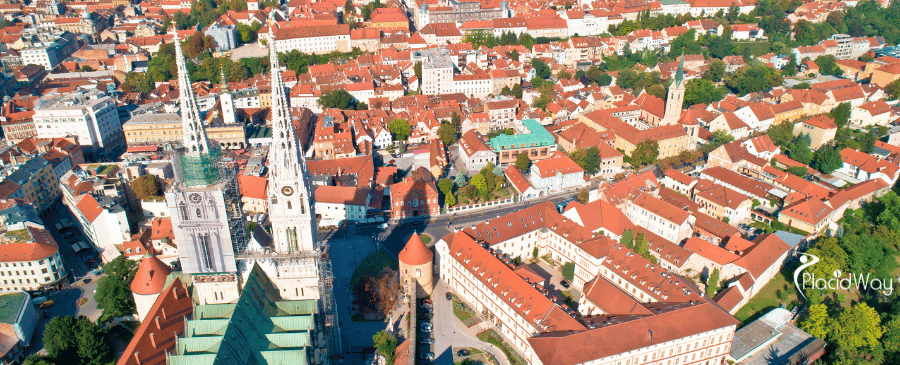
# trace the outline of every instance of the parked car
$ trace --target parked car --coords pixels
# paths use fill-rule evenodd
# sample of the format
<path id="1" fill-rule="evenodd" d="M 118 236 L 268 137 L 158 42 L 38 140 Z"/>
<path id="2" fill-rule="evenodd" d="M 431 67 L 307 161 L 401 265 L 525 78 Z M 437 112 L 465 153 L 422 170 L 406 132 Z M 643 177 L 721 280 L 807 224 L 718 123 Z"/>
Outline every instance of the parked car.
<path id="1" fill-rule="evenodd" d="M 419 342 L 421 344 L 434 344 L 434 339 L 430 338 L 421 338 Z"/>
<path id="2" fill-rule="evenodd" d="M 566 280 L 562 280 L 560 283 L 564 288 L 568 288 L 570 287 L 570 283 Z"/>
<path id="3" fill-rule="evenodd" d="M 421 359 L 430 360 L 434 357 L 434 354 L 430 352 L 426 353 L 419 354 Z"/>
<path id="4" fill-rule="evenodd" d="M 467 356 L 469 355 L 469 351 L 466 349 L 460 349 L 459 351 L 458 349 L 457 355 L 461 357 L 463 356 Z"/>
<path id="5" fill-rule="evenodd" d="M 452 294 L 450 292 L 446 292 L 445 294 L 446 300 L 451 300 L 452 298 Z"/>
<path id="6" fill-rule="evenodd" d="M 48 300 L 43 302 L 38 306 L 41 308 L 48 308 L 54 305 L 55 304 L 54 300 Z"/>
<path id="7" fill-rule="evenodd" d="M 431 333 L 432 329 L 431 327 L 422 327 L 424 328 L 420 328 L 421 332 L 426 333 Z"/>

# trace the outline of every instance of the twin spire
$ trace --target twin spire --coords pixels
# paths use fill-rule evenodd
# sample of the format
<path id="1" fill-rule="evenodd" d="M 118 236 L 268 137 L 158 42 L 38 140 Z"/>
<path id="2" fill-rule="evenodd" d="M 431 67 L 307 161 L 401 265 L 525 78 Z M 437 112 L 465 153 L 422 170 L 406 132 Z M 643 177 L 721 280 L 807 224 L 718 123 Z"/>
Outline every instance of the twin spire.
<path id="1" fill-rule="evenodd" d="M 209 152 L 210 148 L 208 139 L 202 121 L 200 117 L 198 104 L 192 88 L 181 45 L 177 32 L 173 32 L 175 47 L 179 89 L 179 102 L 181 111 L 183 134 L 183 144 L 186 154 L 194 156 L 200 156 Z"/>
<path id="2" fill-rule="evenodd" d="M 279 63 L 277 51 L 274 42 L 274 21 L 270 21 L 269 33 L 270 45 L 270 66 L 271 72 L 273 147 L 271 151 L 273 163 L 271 167 L 273 179 L 282 178 L 293 179 L 306 177 L 302 175 L 306 168 L 306 160 L 300 151 L 290 115 Z M 188 155 L 199 156 L 209 152 L 210 146 L 200 115 L 197 101 L 192 88 L 181 45 L 177 33 L 174 33 L 176 58 L 183 133 L 183 144 Z M 221 71 L 223 87 L 227 88 L 227 83 L 224 76 L 224 70 Z M 273 11 L 270 20 L 275 15 Z"/>

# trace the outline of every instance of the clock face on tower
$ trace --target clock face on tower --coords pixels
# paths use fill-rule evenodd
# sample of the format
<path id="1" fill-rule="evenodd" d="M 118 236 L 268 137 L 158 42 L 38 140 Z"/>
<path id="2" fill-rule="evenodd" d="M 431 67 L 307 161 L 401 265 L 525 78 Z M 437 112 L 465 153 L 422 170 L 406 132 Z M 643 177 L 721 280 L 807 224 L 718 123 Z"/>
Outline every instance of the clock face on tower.
<path id="1" fill-rule="evenodd" d="M 282 188 L 282 192 L 285 196 L 289 196 L 293 194 L 293 188 L 289 187 L 290 186 L 286 186 Z"/>

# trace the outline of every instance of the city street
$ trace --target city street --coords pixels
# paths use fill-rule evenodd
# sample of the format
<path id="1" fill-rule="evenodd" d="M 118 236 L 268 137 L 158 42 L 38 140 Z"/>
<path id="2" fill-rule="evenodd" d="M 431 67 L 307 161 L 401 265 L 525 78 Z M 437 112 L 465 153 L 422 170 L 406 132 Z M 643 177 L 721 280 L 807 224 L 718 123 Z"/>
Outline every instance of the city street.
<path id="1" fill-rule="evenodd" d="M 52 209 L 52 213 L 43 218 L 47 229 L 58 245 L 60 254 L 68 274 L 64 283 L 69 287 L 63 289 L 45 291 L 44 297 L 54 301 L 54 305 L 45 309 L 36 308 L 38 315 L 43 318 L 39 319 L 31 344 L 26 351 L 26 355 L 42 351 L 43 347 L 42 336 L 46 321 L 56 316 L 76 315 L 82 315 L 96 321 L 102 313 L 97 307 L 97 303 L 94 299 L 94 293 L 97 287 L 97 277 L 90 273 L 88 268 L 82 260 L 71 248 L 71 243 L 79 241 L 88 241 L 78 229 L 63 229 L 63 233 L 70 231 L 76 235 L 72 238 L 66 240 L 61 232 L 56 229 L 55 224 L 67 218 L 74 223 L 75 219 L 67 207 L 59 201 Z M 87 298 L 87 302 L 80 307 L 76 308 L 76 302 L 83 297 Z"/>
<path id="2" fill-rule="evenodd" d="M 364 349 L 372 346 L 372 335 L 387 328 L 389 323 L 381 321 L 356 322 L 351 320 L 351 296 L 350 280 L 354 271 L 364 258 L 377 248 L 384 248 L 394 256 L 398 255 L 413 232 L 425 233 L 433 237 L 430 247 L 454 228 L 463 228 L 499 216 L 507 214 L 548 201 L 558 204 L 570 200 L 574 197 L 575 191 L 567 191 L 533 200 L 495 207 L 491 207 L 453 215 L 442 215 L 433 218 L 429 221 L 421 220 L 416 221 L 390 222 L 387 228 L 383 229 L 375 225 L 357 225 L 338 230 L 319 231 L 320 239 L 328 239 L 334 274 L 334 293 L 345 354 L 345 363 L 352 363 L 356 358 L 362 359 L 360 352 Z M 434 293 L 435 313 L 433 321 L 435 330 L 435 364 L 453 364 L 453 348 L 473 347 L 491 353 L 505 365 L 507 362 L 501 350 L 478 340 L 472 330 L 465 328 L 452 312 L 452 304 L 444 298 L 445 289 L 442 282 L 438 282 Z"/>

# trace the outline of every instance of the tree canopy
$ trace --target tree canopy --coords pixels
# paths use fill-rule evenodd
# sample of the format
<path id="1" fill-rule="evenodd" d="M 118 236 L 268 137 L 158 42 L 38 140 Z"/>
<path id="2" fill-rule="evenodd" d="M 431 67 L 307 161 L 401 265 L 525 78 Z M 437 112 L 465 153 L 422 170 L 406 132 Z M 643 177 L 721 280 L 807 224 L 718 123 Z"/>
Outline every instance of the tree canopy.
<path id="1" fill-rule="evenodd" d="M 150 200 L 160 196 L 161 190 L 161 184 L 155 175 L 146 174 L 139 177 L 131 182 L 130 186 L 135 195 L 136 198 L 140 200 Z"/>
<path id="2" fill-rule="evenodd" d="M 106 276 L 101 277 L 98 281 L 97 291 L 95 297 L 98 306 L 103 312 L 103 318 L 110 318 L 131 315 L 135 313 L 135 305 L 130 287 L 132 281 L 137 270 L 138 262 L 133 260 L 128 259 L 123 255 L 105 264 L 103 268 Z"/>
<path id="3" fill-rule="evenodd" d="M 317 102 L 324 108 L 336 108 L 344 110 L 356 110 L 359 105 L 365 103 L 360 103 L 348 92 L 345 90 L 340 89 L 332 91 L 323 92 Z"/>
<path id="4" fill-rule="evenodd" d="M 408 121 L 403 119 L 394 119 L 389 123 L 388 128 L 395 140 L 404 141 L 410 136 L 411 132 L 411 127 Z"/>
<path id="5" fill-rule="evenodd" d="M 44 346 L 49 356 L 54 362 L 59 363 L 82 365 L 105 365 L 114 360 L 114 354 L 106 339 L 107 332 L 103 327 L 92 322 L 84 316 L 58 316 L 51 319 L 46 324 L 43 335 Z"/>

